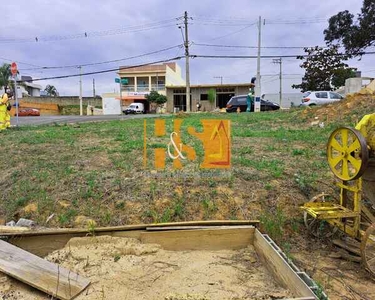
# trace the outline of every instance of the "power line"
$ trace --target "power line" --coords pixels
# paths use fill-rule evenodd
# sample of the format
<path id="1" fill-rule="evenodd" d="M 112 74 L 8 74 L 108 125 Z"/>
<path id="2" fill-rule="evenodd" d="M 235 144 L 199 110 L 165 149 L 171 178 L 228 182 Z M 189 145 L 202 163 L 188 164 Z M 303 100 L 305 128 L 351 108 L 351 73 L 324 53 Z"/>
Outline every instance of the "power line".
<path id="1" fill-rule="evenodd" d="M 23 62 L 19 61 L 6 58 L 4 58 L 0 57 L 0 59 L 6 61 L 15 62 L 19 64 L 21 64 L 37 67 L 41 67 L 41 66 L 33 64 Z"/>
<path id="2" fill-rule="evenodd" d="M 37 68 L 21 69 L 21 71 L 28 70 L 50 69 L 54 69 L 73 68 L 91 66 L 105 64 L 123 61 L 142 57 L 167 51 L 176 48 L 180 48 L 184 45 L 180 44 L 178 45 L 177 45 L 158 50 L 138 55 L 135 56 L 118 59 L 105 61 L 92 63 L 83 64 L 79 64 L 62 66 L 49 66 Z"/>
<path id="3" fill-rule="evenodd" d="M 252 56 L 242 55 L 191 55 L 192 58 L 219 58 L 240 59 L 253 59 L 258 57 L 253 55 Z M 306 57 L 310 57 L 315 56 L 317 55 L 298 54 L 296 55 L 264 55 L 260 57 L 263 58 L 268 59 L 275 58 L 289 58 Z M 365 52 L 359 53 L 362 55 L 370 55 L 375 54 L 375 51 L 368 51 L 370 52 Z M 332 54 L 334 55 L 329 55 L 332 56 L 348 56 L 345 54 Z"/>
<path id="4" fill-rule="evenodd" d="M 324 23 L 328 21 L 325 19 L 321 19 L 323 20 L 315 20 L 307 21 L 309 20 L 291 21 L 272 21 L 266 22 L 267 25 L 282 24 L 286 25 L 303 24 L 307 24 Z"/>
<path id="5" fill-rule="evenodd" d="M 327 21 L 327 19 L 322 17 L 312 17 L 308 18 L 304 17 L 294 18 L 289 18 L 285 19 L 285 16 L 284 18 L 268 19 L 266 19 L 266 24 L 269 23 L 277 23 L 275 22 L 285 23 L 290 22 L 288 23 L 294 22 L 296 23 L 301 22 L 306 23 L 323 22 Z M 209 21 L 224 22 L 232 22 L 230 23 L 239 22 L 244 22 L 249 20 L 249 18 L 240 18 L 237 16 L 226 16 L 222 18 L 212 18 L 212 14 L 211 16 L 205 15 L 197 15 L 193 16 L 194 21 L 195 20 Z"/>
<path id="6" fill-rule="evenodd" d="M 180 16 L 176 18 L 172 18 L 150 23 L 132 26 L 129 26 L 122 28 L 105 30 L 101 31 L 88 31 L 81 33 L 66 35 L 56 35 L 44 37 L 37 36 L 33 37 L 16 39 L 14 38 L 10 38 L 0 39 L 0 43 L 14 43 L 37 42 L 46 42 L 66 40 L 84 38 L 99 37 L 129 33 L 150 30 L 155 29 L 175 26 L 176 20 L 180 20 Z"/>
<path id="7" fill-rule="evenodd" d="M 221 36 L 216 37 L 212 39 L 209 40 L 211 41 L 227 37 L 228 36 L 230 36 L 238 33 L 250 27 L 251 27 L 258 23 L 256 22 L 253 23 L 244 27 L 240 29 L 229 33 Z"/>
<path id="8" fill-rule="evenodd" d="M 296 74 L 289 74 L 283 73 L 283 75 L 290 76 L 304 76 L 304 74 L 300 74 L 294 73 Z M 276 73 L 274 74 L 262 74 L 262 77 L 269 76 L 276 76 L 280 75 Z"/>
<path id="9" fill-rule="evenodd" d="M 224 26 L 228 27 L 233 26 L 243 26 L 252 25 L 252 23 L 246 22 L 237 23 L 223 22 L 215 22 L 194 20 L 195 21 L 190 24 L 204 25 L 213 26 Z"/>
<path id="10" fill-rule="evenodd" d="M 277 78 L 273 78 L 275 79 L 269 79 L 265 81 L 262 81 L 263 85 L 264 84 L 276 81 L 277 80 L 279 79 Z M 275 75 L 275 77 L 277 76 L 279 75 Z"/>
<path id="11" fill-rule="evenodd" d="M 241 48 L 252 49 L 256 49 L 259 47 L 255 46 L 251 46 L 237 45 L 227 45 L 215 44 L 195 43 L 193 41 L 193 45 L 200 46 L 209 47 L 213 47 L 232 48 Z M 298 49 L 311 48 L 311 46 L 263 46 L 260 48 L 267 49 Z M 322 48 L 326 48 L 326 46 L 322 46 Z"/>
<path id="12" fill-rule="evenodd" d="M 121 70 L 150 65 L 159 63 L 163 63 L 181 59 L 183 57 L 179 56 L 178 57 L 174 57 L 169 59 L 155 61 L 142 64 L 135 65 L 118 68 L 103 70 L 91 72 L 88 72 L 80 74 L 74 74 L 57 76 L 32 79 L 33 83 L 35 81 L 41 81 L 55 79 L 61 79 L 73 77 L 83 76 L 99 74 L 113 72 Z"/>

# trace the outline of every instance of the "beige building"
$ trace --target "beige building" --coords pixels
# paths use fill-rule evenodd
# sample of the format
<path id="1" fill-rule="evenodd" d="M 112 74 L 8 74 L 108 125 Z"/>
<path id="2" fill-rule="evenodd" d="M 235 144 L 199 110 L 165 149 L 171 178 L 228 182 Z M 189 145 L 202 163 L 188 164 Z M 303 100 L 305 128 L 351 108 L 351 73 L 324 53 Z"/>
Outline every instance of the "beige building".
<path id="1" fill-rule="evenodd" d="M 185 86 L 185 81 L 181 75 L 181 70 L 177 63 L 173 62 L 171 63 L 167 63 L 143 66 L 141 67 L 127 68 L 126 66 L 120 67 L 118 73 L 123 83 L 121 83 L 121 98 L 122 106 L 127 106 L 134 102 L 144 102 L 147 110 L 148 110 L 149 106 L 144 96 L 150 93 L 149 92 L 153 90 L 157 91 L 161 94 L 166 95 L 166 88 L 176 86 Z"/>
<path id="2" fill-rule="evenodd" d="M 120 67 L 118 73 L 121 80 L 121 102 L 119 107 L 127 106 L 135 102 L 141 102 L 145 104 L 146 111 L 150 111 L 149 104 L 146 100 L 145 96 L 154 90 L 162 94 L 167 96 L 168 100 L 166 106 L 166 112 L 172 112 L 176 110 L 186 110 L 186 84 L 181 74 L 181 70 L 177 63 L 167 63 L 128 68 L 127 66 Z M 197 111 L 197 103 L 201 104 L 200 111 L 211 111 L 217 107 L 221 108 L 225 107 L 227 103 L 232 96 L 239 95 L 248 94 L 251 83 L 244 83 L 242 84 L 213 84 L 191 85 L 191 111 Z M 210 101 L 208 95 L 210 90 L 215 92 L 215 99 Z"/>
<path id="3" fill-rule="evenodd" d="M 244 83 L 240 84 L 211 84 L 195 85 L 191 85 L 191 111 L 197 111 L 197 105 L 199 102 L 201 106 L 200 111 L 211 111 L 217 108 L 224 108 L 231 97 L 238 95 L 244 95 L 249 93 L 250 83 Z M 167 105 L 167 111 L 172 113 L 176 109 L 180 111 L 186 111 L 186 88 L 185 84 L 180 86 L 167 86 L 167 96 L 168 100 Z M 215 99 L 210 101 L 208 95 L 210 90 L 213 91 L 216 96 Z"/>

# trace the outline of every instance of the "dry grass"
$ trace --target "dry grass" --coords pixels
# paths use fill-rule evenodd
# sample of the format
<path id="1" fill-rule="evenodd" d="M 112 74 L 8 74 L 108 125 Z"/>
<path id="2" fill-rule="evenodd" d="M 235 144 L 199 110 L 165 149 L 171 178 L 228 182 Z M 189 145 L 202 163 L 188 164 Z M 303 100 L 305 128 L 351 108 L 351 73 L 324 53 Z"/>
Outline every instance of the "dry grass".
<path id="1" fill-rule="evenodd" d="M 145 222 L 154 222 L 207 219 L 233 219 L 258 218 L 262 210 L 287 203 L 286 212 L 294 216 L 299 215 L 298 205 L 306 201 L 311 194 L 327 188 L 317 184 L 318 180 L 325 180 L 330 177 L 324 158 L 324 144 L 332 128 L 312 128 L 302 122 L 296 123 L 297 112 L 277 112 L 257 114 L 234 114 L 220 115 L 202 114 L 184 117 L 183 131 L 189 125 L 201 129 L 200 118 L 228 118 L 232 120 L 232 170 L 217 174 L 212 178 L 200 172 L 198 163 L 191 163 L 185 166 L 182 174 L 173 174 L 169 166 L 164 175 L 173 177 L 160 178 L 142 168 L 143 120 L 116 121 L 90 124 L 29 127 L 9 131 L 2 135 L 0 143 L 6 156 L 1 159 L 0 166 L 3 171 L 0 177 L 2 190 L 0 213 L 8 220 L 20 217 L 32 218 L 42 226 L 50 215 L 56 214 L 47 225 L 64 227 L 77 226 L 74 222 L 77 216 L 83 215 L 96 221 L 96 225 L 114 225 Z M 203 150 L 197 140 L 188 137 L 185 142 L 194 145 L 198 155 L 203 155 Z M 148 121 L 148 136 L 153 135 L 153 121 Z M 167 117 L 167 132 L 172 130 L 172 117 Z M 151 142 L 149 154 L 153 147 L 159 147 L 163 140 Z"/>

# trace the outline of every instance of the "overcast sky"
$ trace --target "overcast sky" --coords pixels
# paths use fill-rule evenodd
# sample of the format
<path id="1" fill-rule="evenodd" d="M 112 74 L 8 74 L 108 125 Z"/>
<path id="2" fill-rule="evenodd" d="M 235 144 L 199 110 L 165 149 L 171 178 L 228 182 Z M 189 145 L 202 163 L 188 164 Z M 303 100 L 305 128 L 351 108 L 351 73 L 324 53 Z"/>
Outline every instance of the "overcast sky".
<path id="1" fill-rule="evenodd" d="M 307 46 L 324 45 L 323 31 L 327 26 L 327 18 L 345 9 L 358 14 L 363 3 L 359 0 L 282 0 L 265 0 L 261 1 L 239 0 L 203 0 L 197 1 L 159 0 L 116 1 L 90 0 L 18 0 L 2 2 L 2 24 L 0 28 L 1 62 L 10 62 L 6 59 L 17 61 L 22 75 L 30 75 L 35 78 L 74 74 L 79 72 L 77 68 L 50 69 L 46 70 L 34 69 L 43 66 L 61 66 L 87 64 L 130 57 L 171 47 L 182 43 L 182 36 L 177 24 L 182 21 L 175 19 L 182 16 L 185 10 L 193 19 L 189 21 L 189 40 L 194 43 L 253 46 L 257 45 L 258 30 L 255 24 L 260 16 L 265 19 L 265 26 L 262 26 L 262 46 Z M 191 60 L 191 84 L 221 82 L 217 77 L 222 76 L 224 83 L 248 82 L 256 73 L 256 59 L 209 59 L 197 58 Z M 183 55 L 184 51 L 180 48 L 174 48 L 164 52 L 118 62 L 84 67 L 82 72 L 88 72 L 116 68 L 120 65 L 132 65 L 151 62 Z M 84 96 L 92 96 L 92 81 L 95 77 L 97 94 L 113 91 L 119 87 L 114 82 L 116 72 L 104 74 L 84 76 L 83 81 Z M 277 93 L 279 89 L 278 73 L 280 67 L 272 63 L 272 59 L 261 59 L 262 93 Z M 192 44 L 190 54 L 223 55 L 256 55 L 257 49 L 207 47 Z M 297 59 L 284 59 L 283 67 L 284 79 L 283 88 L 285 92 L 293 92 L 291 84 L 300 82 L 303 72 Z M 48 84 L 53 84 L 62 95 L 79 95 L 79 78 L 59 79 L 37 82 L 44 87 Z M 351 66 L 360 68 L 366 76 L 375 76 L 375 56 L 368 55 L 359 60 L 351 61 Z M 262 49 L 262 55 L 282 55 L 303 53 L 302 49 Z M 185 61 L 181 58 L 178 62 L 184 72 Z"/>

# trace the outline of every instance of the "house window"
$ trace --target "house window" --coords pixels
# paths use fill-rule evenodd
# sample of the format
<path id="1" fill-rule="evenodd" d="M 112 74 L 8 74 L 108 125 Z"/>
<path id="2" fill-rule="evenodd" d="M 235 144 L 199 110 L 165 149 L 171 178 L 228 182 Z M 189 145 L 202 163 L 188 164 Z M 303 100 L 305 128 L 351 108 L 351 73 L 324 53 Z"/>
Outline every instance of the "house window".
<path id="1" fill-rule="evenodd" d="M 200 100 L 203 101 L 209 100 L 208 99 L 208 94 L 201 94 L 200 96 Z"/>

